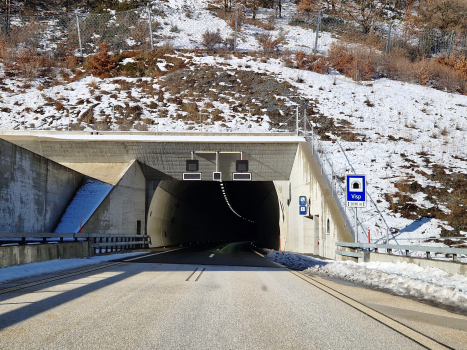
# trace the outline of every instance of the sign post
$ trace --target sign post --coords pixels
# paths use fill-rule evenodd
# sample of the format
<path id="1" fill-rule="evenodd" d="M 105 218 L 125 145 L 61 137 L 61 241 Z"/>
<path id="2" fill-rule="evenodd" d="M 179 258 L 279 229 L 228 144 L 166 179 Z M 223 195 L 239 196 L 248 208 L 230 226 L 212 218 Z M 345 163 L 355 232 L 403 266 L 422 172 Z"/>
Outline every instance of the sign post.
<path id="1" fill-rule="evenodd" d="M 355 224 L 355 242 L 358 243 L 358 227 L 357 208 L 363 208 L 367 206 L 366 199 L 366 179 L 365 175 L 360 175 L 346 174 L 346 207 L 350 208 L 354 208 Z"/>

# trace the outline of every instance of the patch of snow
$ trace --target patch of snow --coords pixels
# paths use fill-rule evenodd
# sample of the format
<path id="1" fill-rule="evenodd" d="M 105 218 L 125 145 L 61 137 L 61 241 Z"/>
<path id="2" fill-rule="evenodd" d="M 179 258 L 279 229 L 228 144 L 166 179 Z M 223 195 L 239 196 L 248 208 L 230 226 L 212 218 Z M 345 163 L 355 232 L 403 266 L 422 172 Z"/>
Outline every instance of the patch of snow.
<path id="1" fill-rule="evenodd" d="M 60 259 L 14 266 L 6 267 L 0 269 L 0 284 L 11 280 L 30 277 L 43 274 L 51 273 L 91 265 L 98 264 L 98 263 L 146 254 L 146 252 L 137 252 L 135 253 L 128 253 L 96 256 L 85 259 Z"/>
<path id="2" fill-rule="evenodd" d="M 404 262 L 391 263 L 387 262 L 379 262 L 357 263 L 349 261 L 341 262 L 330 260 L 324 260 L 303 256 L 299 254 L 275 251 L 268 251 L 267 258 L 295 270 L 304 270 L 304 274 L 327 276 L 341 279 L 374 288 L 383 290 L 398 295 L 436 303 L 465 311 L 467 311 L 467 276 L 457 274 L 453 275 L 437 268 L 423 268 L 415 264 Z"/>

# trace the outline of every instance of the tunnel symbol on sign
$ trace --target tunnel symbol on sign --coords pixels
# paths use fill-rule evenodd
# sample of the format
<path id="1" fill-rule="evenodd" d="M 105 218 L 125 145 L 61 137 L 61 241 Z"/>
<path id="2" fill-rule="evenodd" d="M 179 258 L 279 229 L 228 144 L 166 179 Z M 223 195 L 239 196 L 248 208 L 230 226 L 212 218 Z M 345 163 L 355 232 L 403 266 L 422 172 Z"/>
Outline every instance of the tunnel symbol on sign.
<path id="1" fill-rule="evenodd" d="M 350 192 L 363 192 L 363 179 L 359 178 L 355 178 L 351 180 L 350 188 Z"/>

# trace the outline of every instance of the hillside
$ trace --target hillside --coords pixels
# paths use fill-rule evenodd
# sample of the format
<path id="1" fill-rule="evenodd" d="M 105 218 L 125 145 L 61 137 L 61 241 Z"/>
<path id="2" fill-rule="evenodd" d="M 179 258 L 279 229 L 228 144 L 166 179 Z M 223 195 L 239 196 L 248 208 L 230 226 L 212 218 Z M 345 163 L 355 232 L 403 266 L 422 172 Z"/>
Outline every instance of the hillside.
<path id="1" fill-rule="evenodd" d="M 394 80 L 376 75 L 363 76 L 363 65 L 352 74 L 338 68 L 332 57 L 319 70 L 302 63 L 310 58 L 314 47 L 314 27 L 290 24 L 297 5 L 291 2 L 283 3 L 283 17 L 271 20 L 274 9 L 259 9 L 255 21 L 244 21 L 238 37 L 238 52 L 234 54 L 218 45 L 209 50 L 201 45 L 205 32 L 215 28 L 224 41 L 234 33 L 228 23 L 230 19 L 203 1 L 193 2 L 171 0 L 157 5 L 159 10 L 153 19 L 159 23 L 154 50 L 127 50 L 120 52 L 112 52 L 112 42 L 87 58 L 67 56 L 56 60 L 46 59 L 44 55 L 20 56 L 14 63 L 5 42 L 0 62 L 0 130 L 68 130 L 145 131 L 262 132 L 287 130 L 294 127 L 296 108 L 303 114 L 305 109 L 322 148 L 322 156 L 332 164 L 336 178 L 341 182 L 353 166 L 355 172 L 367 175 L 369 192 L 398 241 L 405 244 L 423 242 L 431 236 L 430 244 L 447 244 L 451 246 L 466 246 L 464 240 L 436 240 L 440 237 L 458 237 L 467 233 L 467 161 L 465 133 L 467 129 L 467 96 L 448 88 L 441 89 L 434 83 L 422 85 Z M 374 207 L 370 206 L 359 214 L 362 227 L 359 239 L 366 242 L 368 228 L 373 242 L 386 236 L 386 226 Z M 319 38 L 319 57 L 333 56 L 338 51 L 331 45 L 340 39 L 336 34 L 322 31 Z M 269 52 L 256 35 L 265 23 L 270 23 L 269 40 L 281 40 Z"/>

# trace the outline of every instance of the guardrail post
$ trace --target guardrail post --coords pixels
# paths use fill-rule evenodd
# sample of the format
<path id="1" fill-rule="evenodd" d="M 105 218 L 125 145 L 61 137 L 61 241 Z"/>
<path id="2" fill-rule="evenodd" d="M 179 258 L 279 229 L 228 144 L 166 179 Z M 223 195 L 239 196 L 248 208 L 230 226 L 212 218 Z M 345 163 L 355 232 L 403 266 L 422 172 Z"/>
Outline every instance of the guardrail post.
<path id="1" fill-rule="evenodd" d="M 426 253 L 426 257 L 427 259 L 431 259 L 431 253 L 427 251 Z"/>
<path id="2" fill-rule="evenodd" d="M 453 262 L 457 262 L 458 261 L 457 256 L 457 254 L 452 254 L 452 256 Z"/>
<path id="3" fill-rule="evenodd" d="M 405 256 L 409 256 L 409 250 L 405 250 Z"/>
<path id="4" fill-rule="evenodd" d="M 392 254 L 392 249 L 388 248 L 387 251 L 388 254 Z"/>

